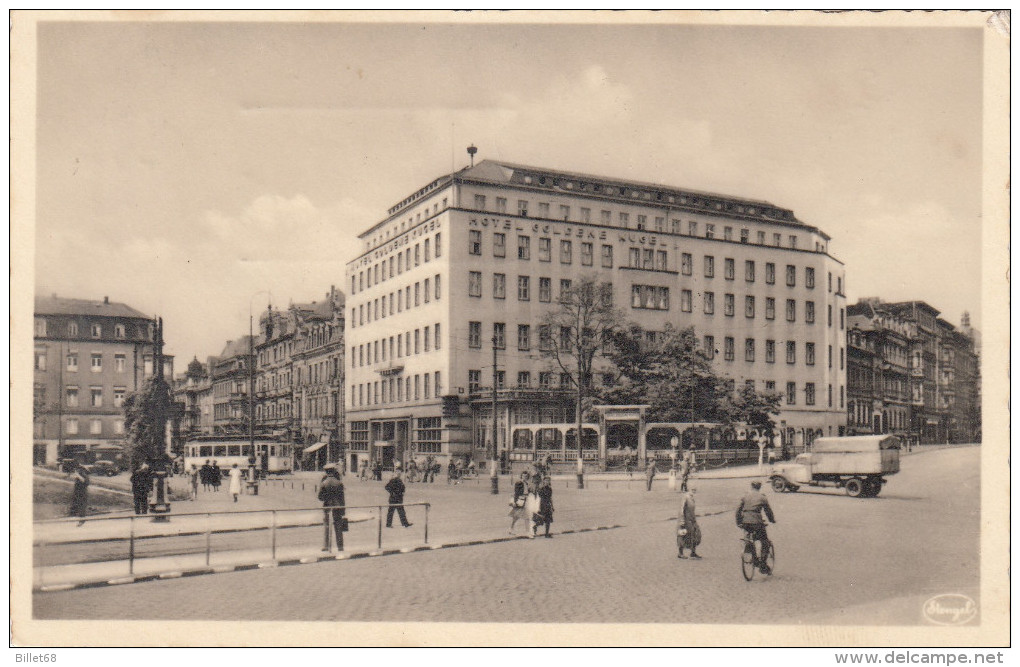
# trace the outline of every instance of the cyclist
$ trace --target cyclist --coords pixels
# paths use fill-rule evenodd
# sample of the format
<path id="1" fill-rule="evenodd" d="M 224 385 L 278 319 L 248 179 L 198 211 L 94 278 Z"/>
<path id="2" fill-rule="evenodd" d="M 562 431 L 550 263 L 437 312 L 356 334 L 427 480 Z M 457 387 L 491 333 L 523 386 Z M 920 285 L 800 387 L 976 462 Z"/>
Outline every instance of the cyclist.
<path id="1" fill-rule="evenodd" d="M 776 522 L 773 512 L 766 497 L 761 491 L 761 481 L 752 481 L 751 490 L 741 500 L 736 512 L 736 520 L 737 526 L 745 531 L 751 541 L 757 540 L 761 541 L 761 551 L 760 558 L 756 563 L 762 573 L 767 575 L 771 573 L 767 564 L 771 546 L 767 533 L 765 521 L 762 514 L 772 523 Z"/>

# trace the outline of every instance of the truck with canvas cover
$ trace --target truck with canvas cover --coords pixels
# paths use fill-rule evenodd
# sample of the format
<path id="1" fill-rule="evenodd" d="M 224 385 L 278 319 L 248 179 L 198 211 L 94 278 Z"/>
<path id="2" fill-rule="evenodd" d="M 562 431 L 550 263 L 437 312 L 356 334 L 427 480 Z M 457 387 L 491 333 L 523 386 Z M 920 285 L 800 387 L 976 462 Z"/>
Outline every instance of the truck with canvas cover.
<path id="1" fill-rule="evenodd" d="M 900 440 L 894 435 L 876 435 L 874 436 L 826 437 L 816 439 L 808 452 L 798 455 L 793 462 L 774 465 L 769 475 L 774 491 L 796 491 L 801 485 L 822 486 L 832 486 L 844 488 L 850 497 L 872 497 L 878 495 L 887 476 L 899 472 Z"/>

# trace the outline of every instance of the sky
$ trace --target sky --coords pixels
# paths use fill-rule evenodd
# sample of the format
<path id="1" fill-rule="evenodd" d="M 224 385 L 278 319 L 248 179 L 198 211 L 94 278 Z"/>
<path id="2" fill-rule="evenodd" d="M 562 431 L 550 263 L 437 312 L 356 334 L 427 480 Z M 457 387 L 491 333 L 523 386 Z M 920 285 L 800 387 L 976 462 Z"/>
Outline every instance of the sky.
<path id="1" fill-rule="evenodd" d="M 550 25 L 546 24 L 41 22 L 37 33 L 35 294 L 119 301 L 164 318 L 168 352 L 177 355 L 179 372 L 190 358 L 218 355 L 226 341 L 247 334 L 250 311 L 324 298 L 331 285 L 344 288 L 344 265 L 358 253 L 357 234 L 381 220 L 389 207 L 440 175 L 467 165 L 466 146 L 477 145 L 477 156 L 771 201 L 831 235 L 830 252 L 846 264 L 849 303 L 861 297 L 926 300 L 957 325 L 964 310 L 981 326 L 982 30 L 974 28 L 848 28 L 676 25 Z"/>

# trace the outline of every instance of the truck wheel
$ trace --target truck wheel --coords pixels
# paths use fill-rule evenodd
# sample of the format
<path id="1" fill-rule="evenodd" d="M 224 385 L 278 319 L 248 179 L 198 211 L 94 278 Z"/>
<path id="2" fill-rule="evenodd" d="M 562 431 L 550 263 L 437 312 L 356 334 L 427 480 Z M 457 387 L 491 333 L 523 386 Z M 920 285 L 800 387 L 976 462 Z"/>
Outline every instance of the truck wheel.
<path id="1" fill-rule="evenodd" d="M 846 482 L 845 486 L 847 495 L 851 497 L 860 497 L 864 491 L 864 481 L 858 478 L 852 478 Z"/>
<path id="2" fill-rule="evenodd" d="M 784 492 L 788 488 L 785 480 L 781 477 L 772 477 L 772 487 L 775 492 Z"/>
<path id="3" fill-rule="evenodd" d="M 869 497 L 874 497 L 878 496 L 882 488 L 882 481 L 873 479 L 867 481 L 866 488 L 866 495 Z"/>

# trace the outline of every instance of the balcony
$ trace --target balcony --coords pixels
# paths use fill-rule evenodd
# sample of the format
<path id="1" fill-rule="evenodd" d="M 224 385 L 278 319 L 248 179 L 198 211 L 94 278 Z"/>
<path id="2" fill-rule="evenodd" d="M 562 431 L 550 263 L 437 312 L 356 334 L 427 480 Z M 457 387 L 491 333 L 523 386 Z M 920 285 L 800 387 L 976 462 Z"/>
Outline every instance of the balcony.
<path id="1" fill-rule="evenodd" d="M 392 364 L 382 367 L 376 368 L 375 371 L 384 377 L 394 376 L 400 374 L 404 368 L 404 364 Z"/>
<path id="2" fill-rule="evenodd" d="M 497 401 L 561 401 L 575 395 L 574 391 L 569 389 L 534 388 L 524 387 L 506 387 L 497 389 Z M 477 387 L 470 393 L 469 402 L 480 402 L 491 401 L 492 395 L 492 387 Z"/>

